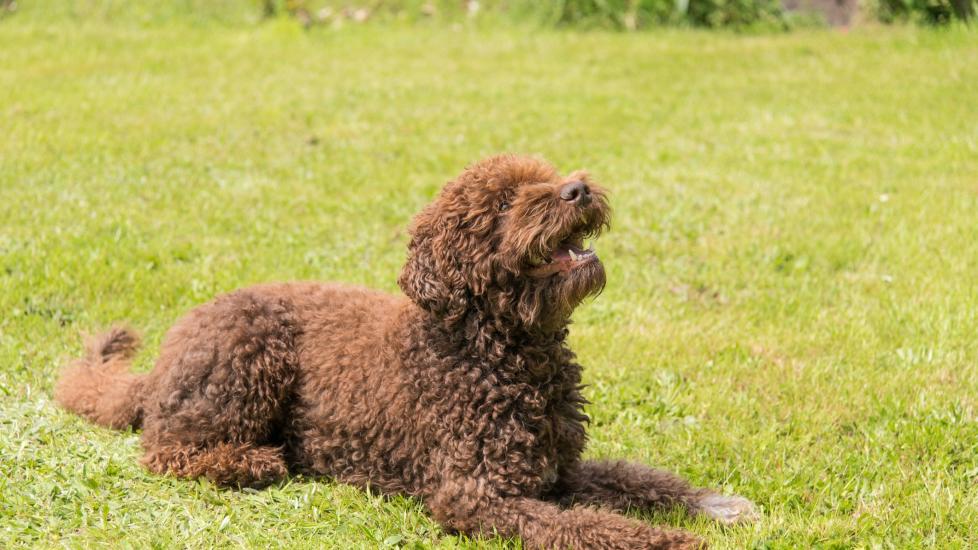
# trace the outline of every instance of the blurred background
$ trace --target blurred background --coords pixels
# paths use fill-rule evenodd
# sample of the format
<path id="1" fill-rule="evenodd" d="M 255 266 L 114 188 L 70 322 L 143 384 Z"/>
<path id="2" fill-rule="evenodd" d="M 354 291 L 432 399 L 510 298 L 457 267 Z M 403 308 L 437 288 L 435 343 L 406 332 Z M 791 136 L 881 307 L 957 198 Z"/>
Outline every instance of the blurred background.
<path id="1" fill-rule="evenodd" d="M 289 14 L 305 26 L 324 25 L 334 26 L 380 19 L 410 22 L 477 19 L 548 26 L 632 31 L 664 26 L 783 29 L 801 25 L 821 25 L 844 26 L 869 22 L 943 24 L 973 18 L 978 4 L 973 0 L 376 0 L 368 1 L 316 0 L 182 0 L 154 3 L 95 0 L 63 0 L 33 1 L 1 0 L 0 5 L 7 15 L 20 10 L 40 16 L 99 17 L 123 17 L 146 21 L 172 17 L 243 22 Z"/>
<path id="2" fill-rule="evenodd" d="M 978 285 L 978 39 L 970 0 L 604 0 L 522 1 L 0 0 L 0 547 L 517 548 L 518 542 L 495 538 L 473 541 L 442 532 L 417 500 L 387 499 L 323 480 L 293 479 L 262 491 L 220 491 L 210 485 L 150 476 L 140 467 L 138 434 L 102 430 L 58 409 L 49 399 L 57 371 L 81 350 L 83 335 L 123 321 L 143 332 L 146 343 L 135 368 L 151 369 L 161 337 L 177 317 L 217 294 L 262 281 L 309 279 L 340 281 L 395 292 L 411 217 L 468 164 L 503 151 L 543 156 L 565 173 L 583 167 L 612 192 L 613 229 L 595 243 L 609 274 L 606 292 L 576 310 L 570 342 L 585 370 L 591 456 L 628 458 L 678 472 L 694 482 L 747 496 L 763 507 L 763 521 L 730 530 L 674 512 L 644 519 L 697 532 L 717 548 L 972 548 L 978 545 Z"/>

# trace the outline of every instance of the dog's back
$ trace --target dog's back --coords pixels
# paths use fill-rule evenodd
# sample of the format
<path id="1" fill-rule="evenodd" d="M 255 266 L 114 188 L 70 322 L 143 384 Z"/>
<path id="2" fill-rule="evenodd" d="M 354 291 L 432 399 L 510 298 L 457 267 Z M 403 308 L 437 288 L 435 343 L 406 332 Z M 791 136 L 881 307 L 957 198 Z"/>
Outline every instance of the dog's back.
<path id="1" fill-rule="evenodd" d="M 129 373 L 129 361 L 138 343 L 133 331 L 117 328 L 90 343 L 87 355 L 64 373 L 55 393 L 60 404 L 100 424 L 116 428 L 143 427 L 144 462 L 151 470 L 192 477 L 203 475 L 223 484 L 263 485 L 285 474 L 289 465 L 284 453 L 287 445 L 292 456 L 302 460 L 298 468 L 343 474 L 336 466 L 327 469 L 322 463 L 331 436 L 378 429 L 370 426 L 398 398 L 396 374 L 389 370 L 396 353 L 389 344 L 400 310 L 410 305 L 406 299 L 358 287 L 309 282 L 258 285 L 223 295 L 190 311 L 167 333 L 153 372 L 140 375 Z M 315 440 L 317 459 L 305 454 L 307 435 Z M 337 452 L 346 450 L 350 444 L 337 441 Z"/>

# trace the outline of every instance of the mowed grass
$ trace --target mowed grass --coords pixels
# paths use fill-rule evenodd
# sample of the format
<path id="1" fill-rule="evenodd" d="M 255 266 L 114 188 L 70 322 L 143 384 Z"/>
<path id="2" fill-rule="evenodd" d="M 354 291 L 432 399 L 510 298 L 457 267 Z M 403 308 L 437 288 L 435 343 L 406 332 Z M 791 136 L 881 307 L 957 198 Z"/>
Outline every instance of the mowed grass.
<path id="1" fill-rule="evenodd" d="M 973 547 L 978 544 L 978 87 L 978 33 L 966 30 L 867 29 L 846 34 L 828 31 L 759 36 L 670 31 L 633 35 L 391 24 L 303 32 L 294 24 L 111 23 L 15 16 L 0 22 L 0 547 L 294 547 L 518 547 L 518 541 L 462 539 L 442 532 L 414 499 L 386 499 L 325 480 L 295 478 L 262 491 L 223 491 L 208 484 L 152 476 L 140 469 L 138 435 L 97 428 L 56 408 L 50 396 L 58 369 L 81 350 L 82 335 L 125 320 L 147 337 L 136 369 L 150 369 L 161 335 L 178 316 L 216 294 L 265 280 L 331 279 L 395 292 L 410 217 L 469 162 L 503 150 L 543 155 L 565 171 L 585 166 L 613 192 L 614 229 L 596 244 L 610 275 L 606 292 L 576 312 L 571 341 L 587 371 L 592 457 L 623 457 L 673 470 L 698 483 L 745 495 L 763 507 L 763 519 L 755 525 L 726 529 L 673 512 L 645 519 L 698 532 L 718 548 Z"/>

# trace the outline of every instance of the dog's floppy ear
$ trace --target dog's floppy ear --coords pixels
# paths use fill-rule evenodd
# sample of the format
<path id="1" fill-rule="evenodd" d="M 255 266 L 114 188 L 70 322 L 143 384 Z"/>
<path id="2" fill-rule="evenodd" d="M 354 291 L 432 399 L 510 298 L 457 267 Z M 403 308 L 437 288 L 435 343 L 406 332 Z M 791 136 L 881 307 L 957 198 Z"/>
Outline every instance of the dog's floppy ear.
<path id="1" fill-rule="evenodd" d="M 412 237 L 408 249 L 408 258 L 397 281 L 403 292 L 420 307 L 450 322 L 460 320 L 469 304 L 466 285 L 458 263 L 457 248 L 452 242 L 453 235 L 457 237 L 460 231 L 461 221 L 455 216 L 450 217 L 440 212 L 436 202 L 425 208 L 413 221 L 410 232 Z"/>

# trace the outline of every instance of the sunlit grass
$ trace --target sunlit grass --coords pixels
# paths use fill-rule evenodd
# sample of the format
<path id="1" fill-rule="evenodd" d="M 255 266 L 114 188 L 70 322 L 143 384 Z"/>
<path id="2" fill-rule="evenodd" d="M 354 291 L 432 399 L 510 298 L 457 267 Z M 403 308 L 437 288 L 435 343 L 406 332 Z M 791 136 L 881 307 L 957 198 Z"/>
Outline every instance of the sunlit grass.
<path id="1" fill-rule="evenodd" d="M 99 429 L 57 409 L 49 399 L 58 366 L 80 351 L 80 334 L 125 319 L 148 337 L 137 368 L 149 369 L 161 334 L 183 311 L 221 292 L 259 281 L 309 278 L 344 281 L 394 291 L 410 217 L 468 162 L 501 150 L 541 154 L 566 171 L 585 166 L 613 192 L 614 230 L 596 244 L 610 272 L 606 293 L 577 312 L 572 342 L 587 370 L 592 456 L 622 456 L 675 470 L 696 482 L 743 494 L 763 506 L 765 518 L 757 525 L 726 530 L 673 512 L 650 520 L 700 532 L 716 547 L 968 547 L 978 544 L 978 444 L 976 360 L 978 241 L 978 36 L 972 31 L 869 30 L 747 37 L 675 31 L 640 35 L 371 26 L 303 32 L 291 21 L 260 25 L 118 24 L 13 17 L 0 22 L 0 541 L 5 546 L 211 547 L 229 545 L 309 547 L 473 546 L 438 529 L 415 500 L 387 500 L 325 481 L 295 479 L 263 491 L 220 491 L 207 484 L 153 477 L 138 467 L 138 436 Z"/>

